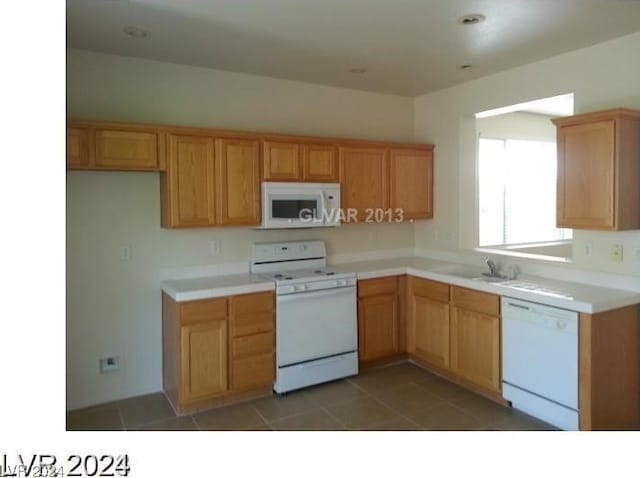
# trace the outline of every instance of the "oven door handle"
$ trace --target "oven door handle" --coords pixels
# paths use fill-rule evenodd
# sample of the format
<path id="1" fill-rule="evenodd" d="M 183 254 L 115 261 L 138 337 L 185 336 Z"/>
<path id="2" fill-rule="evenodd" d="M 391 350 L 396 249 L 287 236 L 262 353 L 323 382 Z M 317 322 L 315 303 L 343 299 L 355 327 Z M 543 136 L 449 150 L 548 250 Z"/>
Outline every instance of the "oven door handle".
<path id="1" fill-rule="evenodd" d="M 301 291 L 283 295 L 277 295 L 277 302 L 289 302 L 305 300 L 323 297 L 332 296 L 354 294 L 355 298 L 356 286 L 344 286 L 346 287 L 341 287 L 329 289 L 313 291 Z"/>

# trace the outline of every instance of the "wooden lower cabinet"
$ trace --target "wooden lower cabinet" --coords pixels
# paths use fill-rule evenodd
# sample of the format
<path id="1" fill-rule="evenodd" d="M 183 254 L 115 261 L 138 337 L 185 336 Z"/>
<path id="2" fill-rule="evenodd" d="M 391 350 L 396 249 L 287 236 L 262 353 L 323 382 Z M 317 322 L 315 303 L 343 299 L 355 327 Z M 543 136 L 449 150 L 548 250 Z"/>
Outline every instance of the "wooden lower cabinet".
<path id="1" fill-rule="evenodd" d="M 227 319 L 212 320 L 197 324 L 182 326 L 180 332 L 181 338 L 182 398 L 185 402 L 212 397 L 227 391 L 228 387 L 227 370 L 228 365 L 227 356 Z"/>
<path id="2" fill-rule="evenodd" d="M 270 292 L 192 301 L 178 302 L 163 293 L 162 311 L 163 317 L 163 389 L 178 414 L 188 413 L 232 402 L 238 400 L 270 393 L 275 375 L 275 354 L 274 295 Z"/>
<path id="3" fill-rule="evenodd" d="M 450 321 L 449 304 L 441 302 L 414 294 L 411 305 L 413 333 L 413 339 L 409 351 L 417 357 L 438 367 L 449 368 L 450 362 Z"/>
<path id="4" fill-rule="evenodd" d="M 395 357 L 404 352 L 404 330 L 402 313 L 403 309 L 400 293 L 404 277 L 393 277 L 358 281 L 358 346 L 359 362 L 365 365 L 372 362 L 376 362 Z"/>
<path id="5" fill-rule="evenodd" d="M 500 392 L 501 388 L 500 359 L 500 318 L 453 306 L 451 312 L 451 368 L 456 374 L 477 385 L 495 392 Z"/>

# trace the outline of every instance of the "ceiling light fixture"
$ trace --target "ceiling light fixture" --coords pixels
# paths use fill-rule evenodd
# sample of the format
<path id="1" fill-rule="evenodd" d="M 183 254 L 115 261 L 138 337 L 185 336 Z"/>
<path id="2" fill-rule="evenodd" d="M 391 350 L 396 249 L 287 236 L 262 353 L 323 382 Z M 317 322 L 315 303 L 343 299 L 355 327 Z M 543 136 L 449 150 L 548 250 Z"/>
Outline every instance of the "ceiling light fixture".
<path id="1" fill-rule="evenodd" d="M 367 72 L 369 70 L 365 67 L 358 67 L 356 68 L 351 68 L 348 70 L 350 73 L 357 74 L 362 74 Z"/>
<path id="2" fill-rule="evenodd" d="M 469 14 L 461 16 L 457 19 L 457 23 L 467 26 L 474 25 L 485 21 L 486 17 L 481 14 Z"/>
<path id="3" fill-rule="evenodd" d="M 123 32 L 127 35 L 137 39 L 142 39 L 151 37 L 151 32 L 148 30 L 137 27 L 129 26 L 123 29 Z"/>

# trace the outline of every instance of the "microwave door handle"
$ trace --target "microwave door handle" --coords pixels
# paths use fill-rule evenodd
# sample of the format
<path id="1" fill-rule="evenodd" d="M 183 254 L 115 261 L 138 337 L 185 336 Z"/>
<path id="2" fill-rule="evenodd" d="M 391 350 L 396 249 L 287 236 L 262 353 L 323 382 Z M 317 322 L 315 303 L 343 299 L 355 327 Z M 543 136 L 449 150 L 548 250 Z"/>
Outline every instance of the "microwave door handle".
<path id="1" fill-rule="evenodd" d="M 327 202 L 324 189 L 321 192 L 321 212 L 320 210 L 322 223 L 325 224 L 327 220 L 326 213 L 327 215 Z"/>

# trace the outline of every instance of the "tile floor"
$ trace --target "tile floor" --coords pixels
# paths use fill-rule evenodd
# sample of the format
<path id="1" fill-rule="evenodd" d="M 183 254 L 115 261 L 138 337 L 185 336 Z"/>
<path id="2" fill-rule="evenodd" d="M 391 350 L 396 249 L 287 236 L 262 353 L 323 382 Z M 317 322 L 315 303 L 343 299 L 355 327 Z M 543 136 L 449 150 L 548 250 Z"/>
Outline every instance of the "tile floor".
<path id="1" fill-rule="evenodd" d="M 177 418 L 163 394 L 157 393 L 74 411 L 67 413 L 67 430 L 304 430 L 555 430 L 552 426 L 520 412 L 497 405 L 422 369 L 410 363 L 402 363 L 364 372 L 357 376 L 289 393 L 285 396 L 273 396 Z"/>

